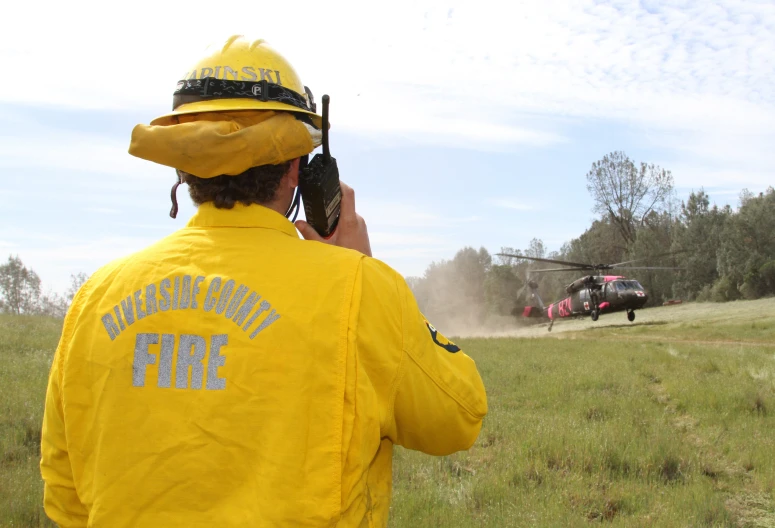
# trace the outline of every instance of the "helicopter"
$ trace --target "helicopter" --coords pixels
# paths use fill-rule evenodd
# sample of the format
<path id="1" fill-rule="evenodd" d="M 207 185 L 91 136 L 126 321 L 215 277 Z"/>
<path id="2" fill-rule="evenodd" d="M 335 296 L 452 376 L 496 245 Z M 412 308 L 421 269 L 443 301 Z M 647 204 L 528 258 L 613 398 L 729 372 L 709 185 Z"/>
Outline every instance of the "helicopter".
<path id="1" fill-rule="evenodd" d="M 533 305 L 524 307 L 522 317 L 539 317 L 548 319 L 549 323 L 548 331 L 551 331 L 554 323 L 558 319 L 589 316 L 593 321 L 597 321 L 600 315 L 624 311 L 627 315 L 627 319 L 632 323 L 635 319 L 635 310 L 642 308 L 648 302 L 648 292 L 637 280 L 618 275 L 611 274 L 612 270 L 620 269 L 633 270 L 678 270 L 683 268 L 669 267 L 659 267 L 626 266 L 639 261 L 673 255 L 677 253 L 670 253 L 641 258 L 612 264 L 593 264 L 524 256 L 516 254 L 499 253 L 495 255 L 552 264 L 557 264 L 568 267 L 533 270 L 529 273 L 580 271 L 589 271 L 594 273 L 577 279 L 566 287 L 567 298 L 545 305 L 538 292 L 538 284 L 528 276 L 525 286 L 530 289 Z"/>

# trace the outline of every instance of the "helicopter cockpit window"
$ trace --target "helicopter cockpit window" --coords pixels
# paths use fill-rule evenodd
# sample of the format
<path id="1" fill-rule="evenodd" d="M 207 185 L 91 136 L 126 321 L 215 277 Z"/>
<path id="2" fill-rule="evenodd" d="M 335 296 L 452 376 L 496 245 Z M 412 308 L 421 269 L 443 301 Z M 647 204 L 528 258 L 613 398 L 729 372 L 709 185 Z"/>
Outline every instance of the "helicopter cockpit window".
<path id="1" fill-rule="evenodd" d="M 634 280 L 625 280 L 623 281 L 617 281 L 617 288 L 619 291 L 632 290 L 643 290 L 643 288 L 638 281 Z"/>

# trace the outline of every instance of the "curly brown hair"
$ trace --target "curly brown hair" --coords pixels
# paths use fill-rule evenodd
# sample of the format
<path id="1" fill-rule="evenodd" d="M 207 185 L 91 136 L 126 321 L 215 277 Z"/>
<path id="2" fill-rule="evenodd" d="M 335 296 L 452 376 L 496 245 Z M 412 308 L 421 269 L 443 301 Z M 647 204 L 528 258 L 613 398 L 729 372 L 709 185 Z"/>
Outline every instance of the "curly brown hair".
<path id="1" fill-rule="evenodd" d="M 244 205 L 258 204 L 263 205 L 273 201 L 282 178 L 290 170 L 291 160 L 277 165 L 265 165 L 251 168 L 238 175 L 222 175 L 211 178 L 199 178 L 183 171 L 178 171 L 181 181 L 188 184 L 190 197 L 197 206 L 207 202 L 212 202 L 216 208 L 225 209 L 231 209 L 238 202 Z"/>

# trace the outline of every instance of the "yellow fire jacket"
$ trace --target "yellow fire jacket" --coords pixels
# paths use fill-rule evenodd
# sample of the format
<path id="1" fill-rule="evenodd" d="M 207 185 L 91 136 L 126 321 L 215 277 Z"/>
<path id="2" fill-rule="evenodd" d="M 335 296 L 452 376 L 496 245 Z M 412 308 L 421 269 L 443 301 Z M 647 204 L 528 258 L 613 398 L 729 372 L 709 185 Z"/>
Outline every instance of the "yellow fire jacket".
<path id="1" fill-rule="evenodd" d="M 300 239 L 291 223 L 280 214 L 260 206 L 237 206 L 232 210 L 219 210 L 205 203 L 184 228 L 140 252 L 102 267 L 79 291 L 66 318 L 50 374 L 43 425 L 41 470 L 45 485 L 45 512 L 62 527 L 120 527 L 386 526 L 389 507 L 393 443 L 437 456 L 469 448 L 478 436 L 487 407 L 485 390 L 473 360 L 426 322 L 403 278 L 388 266 L 358 252 Z"/>

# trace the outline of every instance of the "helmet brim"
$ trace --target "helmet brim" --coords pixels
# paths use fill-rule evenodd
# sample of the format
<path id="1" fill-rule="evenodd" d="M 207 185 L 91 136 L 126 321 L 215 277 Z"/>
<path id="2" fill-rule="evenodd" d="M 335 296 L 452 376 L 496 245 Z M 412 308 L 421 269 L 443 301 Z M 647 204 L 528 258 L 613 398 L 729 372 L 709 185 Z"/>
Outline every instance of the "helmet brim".
<path id="1" fill-rule="evenodd" d="M 322 116 L 299 108 L 291 105 L 273 101 L 263 101 L 248 99 L 218 99 L 207 101 L 199 101 L 181 105 L 173 111 L 169 113 L 158 117 L 152 120 L 150 125 L 155 126 L 166 126 L 173 125 L 178 123 L 177 116 L 209 112 L 218 112 L 248 110 L 267 110 L 282 111 L 298 113 L 309 115 L 314 126 L 319 129 L 322 129 Z"/>

